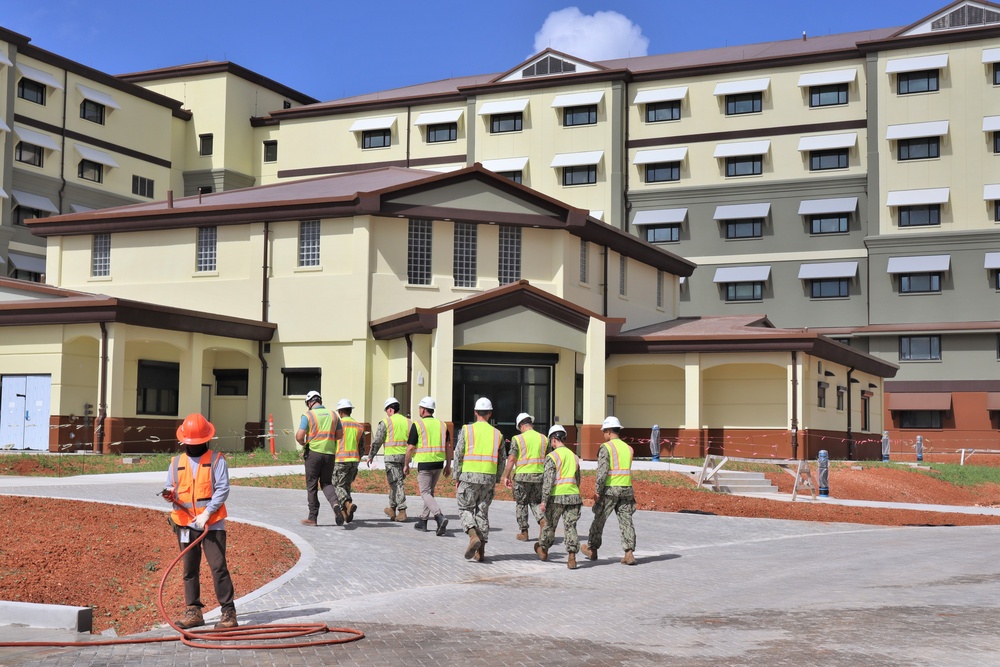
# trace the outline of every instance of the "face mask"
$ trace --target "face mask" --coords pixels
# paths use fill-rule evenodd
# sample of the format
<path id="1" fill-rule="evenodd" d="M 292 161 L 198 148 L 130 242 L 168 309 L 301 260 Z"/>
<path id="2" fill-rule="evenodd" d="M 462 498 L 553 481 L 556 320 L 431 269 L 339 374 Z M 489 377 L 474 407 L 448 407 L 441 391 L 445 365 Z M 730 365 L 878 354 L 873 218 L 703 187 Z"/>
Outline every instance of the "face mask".
<path id="1" fill-rule="evenodd" d="M 201 456 L 207 452 L 208 448 L 207 443 L 203 443 L 196 445 L 185 445 L 185 451 L 188 456 L 193 458 L 197 458 Z"/>

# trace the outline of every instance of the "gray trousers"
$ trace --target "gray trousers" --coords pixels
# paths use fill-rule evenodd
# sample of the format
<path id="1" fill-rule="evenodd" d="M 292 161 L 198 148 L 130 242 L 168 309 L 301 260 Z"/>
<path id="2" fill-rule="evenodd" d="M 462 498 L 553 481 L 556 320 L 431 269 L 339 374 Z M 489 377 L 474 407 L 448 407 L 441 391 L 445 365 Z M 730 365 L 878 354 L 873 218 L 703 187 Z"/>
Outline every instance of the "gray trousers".
<path id="1" fill-rule="evenodd" d="M 424 505 L 420 517 L 423 521 L 436 516 L 442 513 L 440 508 L 434 496 L 436 485 L 443 471 L 442 469 L 435 469 L 431 470 L 418 470 L 417 475 L 417 479 L 420 495 Z"/>

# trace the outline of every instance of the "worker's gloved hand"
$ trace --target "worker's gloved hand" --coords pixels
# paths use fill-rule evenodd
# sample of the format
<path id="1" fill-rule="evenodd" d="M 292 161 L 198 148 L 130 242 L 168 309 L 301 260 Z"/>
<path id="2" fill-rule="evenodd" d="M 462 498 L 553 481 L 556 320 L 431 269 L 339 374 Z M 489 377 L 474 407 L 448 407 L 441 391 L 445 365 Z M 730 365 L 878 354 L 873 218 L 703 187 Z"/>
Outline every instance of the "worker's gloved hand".
<path id="1" fill-rule="evenodd" d="M 175 501 L 176 497 L 173 488 L 168 487 L 163 489 L 161 495 L 165 501 L 171 503 Z"/>
<path id="2" fill-rule="evenodd" d="M 209 513 L 207 509 L 199 514 L 191 525 L 192 528 L 198 531 L 203 531 L 209 519 Z"/>

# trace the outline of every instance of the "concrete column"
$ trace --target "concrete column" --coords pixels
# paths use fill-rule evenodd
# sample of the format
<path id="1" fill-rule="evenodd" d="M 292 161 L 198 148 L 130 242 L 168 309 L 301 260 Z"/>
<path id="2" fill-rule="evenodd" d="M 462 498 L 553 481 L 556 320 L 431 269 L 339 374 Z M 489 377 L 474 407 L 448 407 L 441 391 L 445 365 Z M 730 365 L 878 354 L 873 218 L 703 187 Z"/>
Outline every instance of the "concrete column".
<path id="1" fill-rule="evenodd" d="M 683 429 L 696 430 L 701 429 L 702 385 L 702 378 L 700 353 L 691 352 L 685 354 L 684 364 L 685 380 L 685 421 Z"/>
<path id="2" fill-rule="evenodd" d="M 603 441 L 600 427 L 604 419 L 607 393 L 605 380 L 606 368 L 606 323 L 596 318 L 590 318 L 586 340 L 586 355 L 583 362 L 584 385 L 583 400 L 583 422 L 579 435 L 578 454 L 585 459 L 594 461 L 597 457 L 598 448 Z"/>
<path id="3" fill-rule="evenodd" d="M 186 349 L 182 351 L 180 356 L 178 414 L 181 419 L 194 412 L 201 412 L 201 389 L 205 347 L 202 335 L 188 334 Z"/>
<path id="4" fill-rule="evenodd" d="M 453 391 L 454 327 L 454 310 L 449 310 L 438 314 L 437 327 L 431 337 L 430 383 L 437 405 L 435 416 L 445 422 L 452 422 Z"/>

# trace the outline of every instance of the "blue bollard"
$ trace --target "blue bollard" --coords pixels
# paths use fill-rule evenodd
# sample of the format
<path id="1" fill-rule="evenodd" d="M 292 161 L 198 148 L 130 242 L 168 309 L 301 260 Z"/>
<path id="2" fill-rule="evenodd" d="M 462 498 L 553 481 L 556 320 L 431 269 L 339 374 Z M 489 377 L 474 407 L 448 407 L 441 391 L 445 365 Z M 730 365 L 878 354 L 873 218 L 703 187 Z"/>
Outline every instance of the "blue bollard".
<path id="1" fill-rule="evenodd" d="M 887 463 L 890 459 L 890 442 L 889 435 L 888 431 L 884 431 L 882 439 L 882 461 Z"/>
<path id="2" fill-rule="evenodd" d="M 658 425 L 653 425 L 651 433 L 650 444 L 650 448 L 652 457 L 652 461 L 657 462 L 660 460 L 659 450 L 660 436 L 659 438 L 660 430 Z"/>
<path id="3" fill-rule="evenodd" d="M 819 492 L 819 496 L 824 497 L 829 497 L 829 455 L 827 450 L 820 450 L 818 454 L 818 470 Z"/>
<path id="4" fill-rule="evenodd" d="M 921 434 L 916 437 L 916 458 L 917 462 L 923 462 L 923 438 Z"/>

